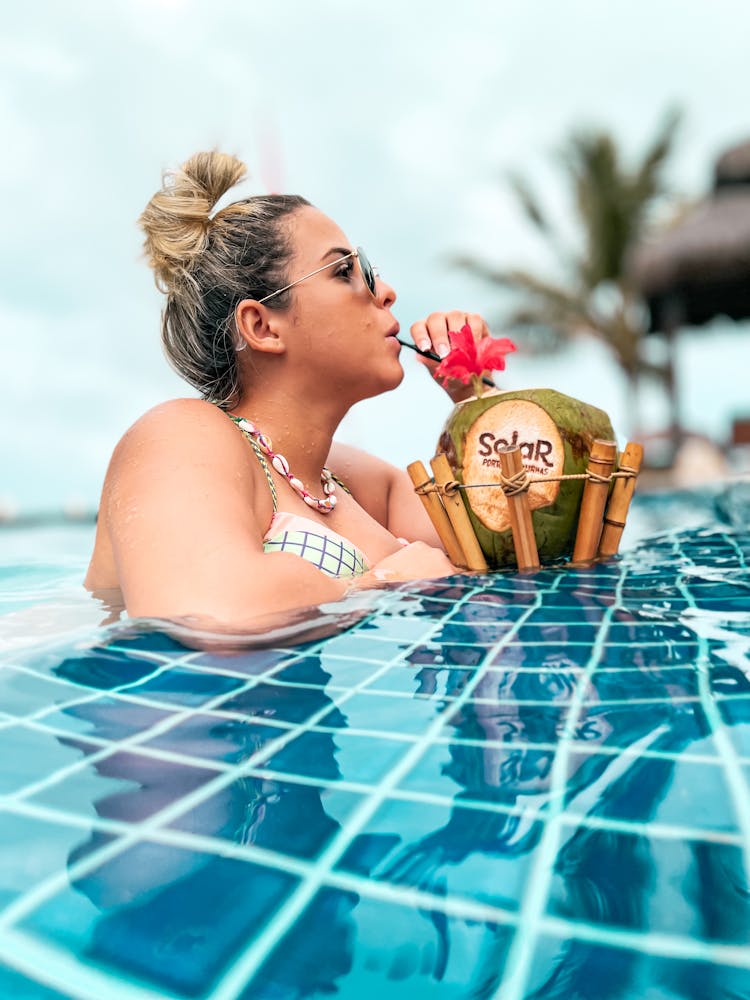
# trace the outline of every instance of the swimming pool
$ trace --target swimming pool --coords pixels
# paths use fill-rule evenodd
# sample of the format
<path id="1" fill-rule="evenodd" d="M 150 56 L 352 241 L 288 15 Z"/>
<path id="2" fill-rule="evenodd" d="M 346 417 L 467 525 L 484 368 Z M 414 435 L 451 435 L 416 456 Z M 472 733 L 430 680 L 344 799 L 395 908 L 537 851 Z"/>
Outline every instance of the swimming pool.
<path id="1" fill-rule="evenodd" d="M 4 532 L 0 588 L 3 664 L 0 674 L 0 843 L 0 996 L 32 998 L 241 998 L 354 997 L 643 998 L 750 997 L 750 655 L 750 579 L 746 497 L 736 494 L 638 500 L 642 535 L 618 560 L 588 569 L 456 578 L 382 594 L 357 625 L 326 640 L 221 655 L 189 650 L 159 632 L 94 629 L 90 603 L 77 591 L 91 529 L 33 533 L 38 559 L 28 559 L 29 533 Z"/>

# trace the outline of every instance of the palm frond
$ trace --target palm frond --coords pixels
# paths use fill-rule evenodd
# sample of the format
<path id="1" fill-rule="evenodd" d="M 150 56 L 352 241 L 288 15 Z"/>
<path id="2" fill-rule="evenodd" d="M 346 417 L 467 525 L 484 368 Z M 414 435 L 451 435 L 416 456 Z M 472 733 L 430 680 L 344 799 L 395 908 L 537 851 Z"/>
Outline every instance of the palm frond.
<path id="1" fill-rule="evenodd" d="M 508 182 L 515 196 L 527 219 L 545 236 L 553 236 L 553 229 L 543 208 L 529 184 L 518 173 L 509 173 Z"/>

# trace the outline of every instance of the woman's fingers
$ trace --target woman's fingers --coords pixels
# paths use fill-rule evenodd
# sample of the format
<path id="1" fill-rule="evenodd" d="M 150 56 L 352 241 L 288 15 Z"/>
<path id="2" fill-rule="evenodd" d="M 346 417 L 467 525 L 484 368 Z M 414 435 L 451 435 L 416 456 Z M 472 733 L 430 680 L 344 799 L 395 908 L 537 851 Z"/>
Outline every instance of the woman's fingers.
<path id="1" fill-rule="evenodd" d="M 478 341 L 490 335 L 490 332 L 486 322 L 480 314 L 466 314 L 465 322 L 469 325 L 476 341 Z"/>
<path id="2" fill-rule="evenodd" d="M 433 350 L 440 358 L 444 358 L 451 349 L 448 333 L 457 331 L 468 323 L 476 341 L 489 336 L 489 330 L 485 321 L 480 314 L 468 314 L 462 311 L 436 312 L 431 314 L 425 319 L 411 325 L 411 334 L 414 342 L 419 349 L 424 351 Z"/>

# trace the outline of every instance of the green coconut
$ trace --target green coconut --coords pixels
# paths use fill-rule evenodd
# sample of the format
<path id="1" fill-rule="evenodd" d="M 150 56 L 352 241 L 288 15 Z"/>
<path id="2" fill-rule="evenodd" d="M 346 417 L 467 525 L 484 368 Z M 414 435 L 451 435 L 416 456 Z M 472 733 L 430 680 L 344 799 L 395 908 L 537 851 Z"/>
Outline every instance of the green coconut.
<path id="1" fill-rule="evenodd" d="M 484 395 L 456 405 L 443 430 L 438 447 L 445 453 L 458 481 L 467 484 L 499 484 L 501 471 L 499 449 L 519 445 L 526 472 L 539 478 L 585 473 L 592 442 L 596 439 L 614 440 L 614 432 L 609 418 L 604 411 L 551 389 L 532 389 Z M 528 494 L 540 562 L 547 563 L 569 556 L 573 549 L 584 480 L 570 480 L 564 482 L 550 481 L 531 484 Z M 480 545 L 490 566 L 496 568 L 516 565 L 507 501 L 500 486 L 490 486 L 461 491 Z"/>

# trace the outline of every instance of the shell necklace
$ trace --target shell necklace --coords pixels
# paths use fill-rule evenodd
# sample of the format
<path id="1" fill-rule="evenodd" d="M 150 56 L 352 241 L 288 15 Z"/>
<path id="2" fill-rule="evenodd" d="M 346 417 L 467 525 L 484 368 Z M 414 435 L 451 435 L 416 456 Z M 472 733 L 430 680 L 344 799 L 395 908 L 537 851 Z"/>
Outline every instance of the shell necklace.
<path id="1" fill-rule="evenodd" d="M 305 487 L 301 481 L 291 473 L 288 462 L 283 455 L 274 452 L 271 440 L 258 430 L 254 424 L 245 418 L 232 418 L 242 430 L 252 437 L 260 449 L 271 461 L 273 468 L 287 479 L 292 487 L 301 497 L 307 505 L 314 508 L 322 513 L 329 513 L 335 508 L 337 501 L 335 493 L 335 480 L 329 469 L 324 466 L 321 473 L 321 482 L 325 496 L 321 498 L 313 496 Z"/>

